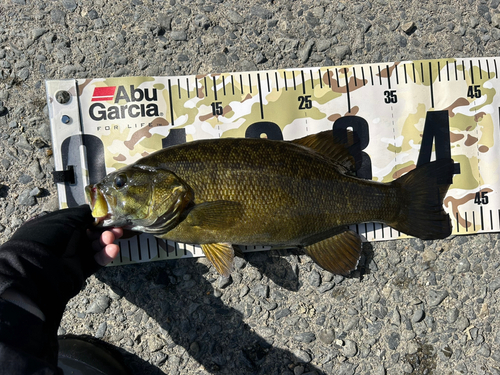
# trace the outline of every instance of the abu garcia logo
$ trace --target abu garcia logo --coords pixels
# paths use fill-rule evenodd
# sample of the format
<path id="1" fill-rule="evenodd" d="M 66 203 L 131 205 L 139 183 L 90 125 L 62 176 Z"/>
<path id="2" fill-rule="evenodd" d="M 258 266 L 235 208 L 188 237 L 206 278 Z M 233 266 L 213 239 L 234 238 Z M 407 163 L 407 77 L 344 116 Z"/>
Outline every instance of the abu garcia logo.
<path id="1" fill-rule="evenodd" d="M 159 116 L 159 109 L 156 103 L 157 99 L 157 88 L 147 89 L 135 88 L 134 84 L 129 86 L 129 94 L 124 86 L 95 87 L 91 101 L 94 102 L 89 108 L 89 115 L 93 121 L 111 120 L 142 117 L 155 117 Z M 101 102 L 107 102 L 113 100 L 115 105 L 107 106 Z M 127 104 L 117 105 L 121 101 L 125 101 Z M 136 103 L 144 101 L 153 103 Z"/>

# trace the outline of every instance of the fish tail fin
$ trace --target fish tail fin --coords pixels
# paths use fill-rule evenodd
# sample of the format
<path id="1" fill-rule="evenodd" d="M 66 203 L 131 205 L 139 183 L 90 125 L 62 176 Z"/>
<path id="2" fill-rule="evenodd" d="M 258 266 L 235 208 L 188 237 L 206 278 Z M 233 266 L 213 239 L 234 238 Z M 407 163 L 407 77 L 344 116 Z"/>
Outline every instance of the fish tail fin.
<path id="1" fill-rule="evenodd" d="M 454 170 L 454 164 L 452 159 L 440 159 L 435 161 L 421 166 L 404 175 L 391 184 L 401 189 L 403 197 L 399 214 L 393 222 L 388 224 L 399 231 L 425 240 L 432 239 L 440 239 L 448 237 L 452 231 L 452 227 L 450 218 L 443 208 L 443 200 L 452 181 Z"/>

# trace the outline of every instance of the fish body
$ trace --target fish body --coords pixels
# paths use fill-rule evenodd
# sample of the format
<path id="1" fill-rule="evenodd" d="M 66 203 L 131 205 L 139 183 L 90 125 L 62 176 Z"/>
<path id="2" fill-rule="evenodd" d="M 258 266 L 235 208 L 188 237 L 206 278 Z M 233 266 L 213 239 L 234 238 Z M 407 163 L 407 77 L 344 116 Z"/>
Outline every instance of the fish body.
<path id="1" fill-rule="evenodd" d="M 347 225 L 370 221 L 385 223 L 408 234 L 423 238 L 444 238 L 451 233 L 450 219 L 442 208 L 442 200 L 449 184 L 437 182 L 444 174 L 452 177 L 452 160 L 437 161 L 417 169 L 391 183 L 380 183 L 349 176 L 347 172 L 352 168 L 352 160 L 343 146 L 336 144 L 330 131 L 290 142 L 261 139 L 232 138 L 196 141 L 163 149 L 109 175 L 99 184 L 87 187 L 87 193 L 95 216 L 103 218 L 103 224 L 125 226 L 135 230 L 153 233 L 158 237 L 185 243 L 201 244 L 204 252 L 222 274 L 229 274 L 234 253 L 231 245 L 264 245 L 301 247 L 322 267 L 334 273 L 346 274 L 356 267 L 360 255 L 361 241 L 354 232 L 347 230 Z M 425 207 L 416 207 L 415 200 Z"/>

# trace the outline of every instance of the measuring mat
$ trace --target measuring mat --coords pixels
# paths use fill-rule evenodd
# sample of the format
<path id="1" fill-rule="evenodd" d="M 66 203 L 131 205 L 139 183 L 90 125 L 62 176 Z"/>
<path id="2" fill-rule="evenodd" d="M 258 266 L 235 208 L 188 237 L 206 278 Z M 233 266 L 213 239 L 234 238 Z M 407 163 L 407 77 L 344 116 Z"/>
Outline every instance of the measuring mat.
<path id="1" fill-rule="evenodd" d="M 278 140 L 289 140 L 331 129 L 338 134 L 347 134 L 346 129 L 352 130 L 357 143 L 346 137 L 346 145 L 356 157 L 357 176 L 387 183 L 419 165 L 440 158 L 453 158 L 455 162 L 455 176 L 444 202 L 445 208 L 452 218 L 454 234 L 486 233 L 500 230 L 500 172 L 499 97 L 495 90 L 500 87 L 498 75 L 500 61 L 496 58 L 469 58 L 412 61 L 335 67 L 274 70 L 251 72 L 165 77 L 126 77 L 98 79 L 47 80 L 46 85 L 56 171 L 53 176 L 57 184 L 60 208 L 85 204 L 84 186 L 98 182 L 107 174 L 162 148 L 199 139 L 234 137 L 265 137 Z M 164 241 L 146 233 L 119 242 L 121 252 L 114 265 L 203 255 L 200 247 Z M 388 226 L 376 223 L 364 223 L 350 227 L 368 241 L 394 239 L 405 236 Z M 267 250 L 271 247 L 245 247 L 244 251 Z"/>

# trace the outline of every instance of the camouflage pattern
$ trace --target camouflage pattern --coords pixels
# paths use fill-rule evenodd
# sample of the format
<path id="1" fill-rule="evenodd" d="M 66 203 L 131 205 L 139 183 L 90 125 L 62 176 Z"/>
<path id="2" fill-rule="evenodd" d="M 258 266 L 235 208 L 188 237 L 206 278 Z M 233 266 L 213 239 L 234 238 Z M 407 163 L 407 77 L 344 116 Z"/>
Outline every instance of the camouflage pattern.
<path id="1" fill-rule="evenodd" d="M 493 58 L 470 58 L 412 61 L 362 65 L 171 77 L 128 77 L 46 82 L 57 171 L 62 169 L 60 144 L 71 135 L 75 145 L 82 146 L 84 140 L 77 135 L 90 135 L 100 139 L 104 147 L 104 159 L 107 173 L 116 170 L 175 141 L 174 133 L 183 135 L 188 142 L 198 139 L 228 137 L 245 137 L 250 128 L 253 136 L 282 137 L 289 140 L 332 128 L 337 120 L 354 116 L 366 120 L 369 142 L 363 150 L 371 160 L 373 180 L 387 182 L 414 168 L 418 160 L 427 113 L 437 111 L 448 111 L 451 156 L 459 166 L 460 173 L 456 174 L 445 201 L 445 208 L 453 219 L 454 235 L 496 231 L 500 228 L 500 204 L 498 195 L 500 170 L 498 151 L 498 114 L 499 100 L 495 89 L 498 79 L 497 60 Z M 140 240 L 123 240 L 122 263 L 130 261 L 129 248 L 142 249 L 141 242 L 158 250 L 158 254 L 149 254 L 149 258 L 162 258 L 161 251 L 170 254 L 177 251 L 179 256 L 200 256 L 201 249 L 188 249 L 143 235 Z M 354 227 L 367 241 L 400 238 L 398 231 L 379 224 L 368 223 Z M 82 190 L 88 182 L 88 170 L 82 161 L 80 176 L 75 183 Z M 59 104 L 54 96 L 59 89 L 71 93 L 71 100 L 66 104 Z M 58 185 L 61 208 L 67 206 L 66 191 Z M 103 98 L 95 88 L 112 88 L 116 90 Z M 74 122 L 63 124 L 62 116 L 69 113 Z M 93 157 L 84 158 L 85 148 L 81 147 L 82 160 L 92 164 Z M 148 254 L 132 256 L 133 261 L 146 259 Z M 98 110 L 90 116 L 89 108 L 96 103 Z"/>

